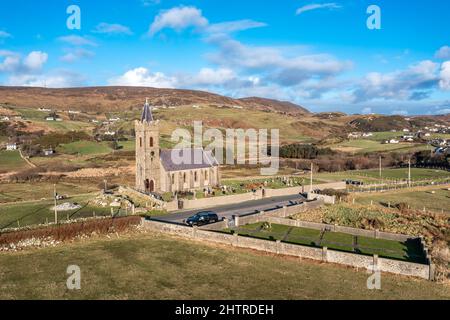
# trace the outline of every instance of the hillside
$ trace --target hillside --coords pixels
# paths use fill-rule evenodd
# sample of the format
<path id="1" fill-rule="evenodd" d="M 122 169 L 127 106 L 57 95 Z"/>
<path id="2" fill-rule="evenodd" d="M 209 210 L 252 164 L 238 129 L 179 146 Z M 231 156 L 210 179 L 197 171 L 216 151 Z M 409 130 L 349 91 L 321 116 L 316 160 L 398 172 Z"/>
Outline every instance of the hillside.
<path id="1" fill-rule="evenodd" d="M 0 87 L 0 103 L 20 107 L 40 107 L 53 108 L 59 110 L 76 110 L 88 112 L 123 111 L 141 108 L 143 102 L 147 97 L 151 104 L 157 106 L 183 106 L 197 104 L 215 106 L 241 107 L 247 109 L 255 109 L 265 111 L 273 111 L 293 114 L 310 112 L 305 109 L 289 102 L 258 98 L 234 99 L 228 97 L 201 91 L 190 90 L 164 89 L 137 87 L 98 87 L 57 89 L 22 87 Z"/>

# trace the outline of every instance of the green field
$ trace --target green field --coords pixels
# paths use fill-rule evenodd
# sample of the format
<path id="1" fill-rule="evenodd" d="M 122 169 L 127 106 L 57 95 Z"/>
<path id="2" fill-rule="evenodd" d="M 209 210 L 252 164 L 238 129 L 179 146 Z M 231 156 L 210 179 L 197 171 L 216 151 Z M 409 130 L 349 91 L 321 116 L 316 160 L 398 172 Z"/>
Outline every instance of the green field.
<path id="1" fill-rule="evenodd" d="M 53 200 L 44 200 L 42 201 L 37 201 L 14 204 L 4 204 L 0 205 L 0 229 L 21 227 L 41 224 L 54 221 L 54 211 L 50 209 L 53 207 Z M 91 197 L 82 196 L 78 196 L 65 200 L 58 201 L 58 204 L 67 202 L 74 203 L 78 203 L 83 207 L 77 210 L 58 212 L 58 220 L 62 221 L 94 216 L 94 211 L 96 216 L 103 216 L 111 214 L 111 209 L 108 207 L 100 207 L 91 205 L 89 199 Z M 114 209 L 114 213 L 116 213 L 118 209 Z"/>
<path id="2" fill-rule="evenodd" d="M 0 151 L 0 171 L 6 172 L 9 171 L 13 171 L 25 168 L 27 165 L 25 161 L 20 157 L 19 151 Z"/>
<path id="3" fill-rule="evenodd" d="M 350 179 L 361 181 L 365 183 L 385 183 L 390 181 L 388 180 L 402 180 L 406 181 L 408 178 L 408 168 L 394 168 L 392 169 L 382 169 L 382 177 L 380 178 L 379 170 L 375 169 L 367 170 L 358 170 L 333 173 L 320 173 L 315 175 L 316 178 L 320 180 L 335 181 L 340 181 Z M 411 181 L 421 181 L 434 179 L 437 181 L 450 178 L 450 172 L 442 170 L 415 168 L 411 168 Z"/>
<path id="4" fill-rule="evenodd" d="M 74 155 L 78 154 L 83 155 L 95 155 L 106 154 L 112 152 L 112 149 L 109 147 L 107 142 L 99 142 L 101 143 L 90 141 L 79 141 L 68 144 L 64 144 L 57 148 L 57 152 L 60 153 L 70 154 Z"/>
<path id="5" fill-rule="evenodd" d="M 422 150 L 426 150 L 430 147 L 424 144 L 407 143 L 391 144 L 383 144 L 379 141 L 377 141 L 366 139 L 357 139 L 348 141 L 334 145 L 328 146 L 333 149 L 351 153 L 360 154 L 375 152 L 387 152 L 391 151 L 404 152 L 414 152 Z"/>
<path id="6" fill-rule="evenodd" d="M 381 194 L 373 194 L 367 193 L 363 194 L 359 194 L 356 198 L 357 203 L 364 204 L 373 204 L 381 206 L 386 206 L 389 202 L 392 206 L 399 203 L 407 203 L 412 209 L 421 210 L 425 207 L 427 210 L 439 212 L 443 211 L 450 213 L 450 191 L 443 187 L 439 188 L 433 187 L 435 188 L 426 188 L 426 190 L 420 191 L 415 190 L 413 191 L 404 190 L 391 192 L 392 191 Z"/>
<path id="7" fill-rule="evenodd" d="M 47 199 L 53 199 L 54 184 L 50 182 L 34 182 L 30 183 L 0 183 L 0 203 L 28 201 Z M 79 181 L 75 183 L 61 182 L 57 183 L 57 192 L 62 195 L 74 196 L 80 194 L 84 194 L 99 191 L 99 188 L 96 184 L 89 181 Z"/>
<path id="8" fill-rule="evenodd" d="M 366 286 L 368 275 L 365 271 L 295 259 L 285 258 L 226 247 L 217 247 L 181 240 L 158 234 L 141 234 L 119 238 L 92 240 L 67 244 L 58 247 L 15 253 L 0 253 L 0 299 L 205 299 L 278 299 L 283 300 L 306 299 L 406 299 L 450 299 L 450 287 L 428 281 L 382 274 L 382 290 L 368 290 Z M 77 264 L 81 270 L 81 290 L 69 291 L 66 286 L 67 274 L 67 266 Z"/>
<path id="9" fill-rule="evenodd" d="M 349 234 L 336 232 L 325 232 L 321 238 L 322 232 L 319 230 L 287 226 L 285 225 L 271 224 L 271 228 L 267 230 L 262 229 L 263 223 L 257 223 L 240 227 L 232 230 L 243 236 L 247 236 L 274 241 L 278 240 L 289 243 L 318 247 L 327 247 L 330 249 L 349 252 L 355 252 L 366 255 L 372 255 L 377 254 L 381 257 L 420 263 L 424 261 L 423 255 L 420 251 L 418 243 L 412 241 L 407 243 L 403 242 L 377 239 L 359 236 L 357 238 L 358 244 L 356 249 L 353 245 L 354 236 Z M 231 230 L 225 230 L 225 232 L 230 232 Z"/>

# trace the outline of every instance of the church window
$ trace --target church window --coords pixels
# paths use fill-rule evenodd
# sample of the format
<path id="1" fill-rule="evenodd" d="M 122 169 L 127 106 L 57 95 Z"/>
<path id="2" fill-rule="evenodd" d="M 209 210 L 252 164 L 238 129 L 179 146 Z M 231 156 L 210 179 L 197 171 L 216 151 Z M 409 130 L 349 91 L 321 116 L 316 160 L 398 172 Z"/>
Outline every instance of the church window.
<path id="1" fill-rule="evenodd" d="M 154 145 L 154 141 L 153 137 L 150 137 L 149 143 L 150 147 L 153 147 Z"/>
<path id="2" fill-rule="evenodd" d="M 139 138 L 140 147 L 142 147 L 142 137 Z"/>
<path id="3" fill-rule="evenodd" d="M 183 174 L 183 180 L 185 184 L 186 182 L 186 173 Z"/>
<path id="4" fill-rule="evenodd" d="M 194 175 L 194 181 L 197 182 L 198 178 L 197 172 L 195 172 Z"/>

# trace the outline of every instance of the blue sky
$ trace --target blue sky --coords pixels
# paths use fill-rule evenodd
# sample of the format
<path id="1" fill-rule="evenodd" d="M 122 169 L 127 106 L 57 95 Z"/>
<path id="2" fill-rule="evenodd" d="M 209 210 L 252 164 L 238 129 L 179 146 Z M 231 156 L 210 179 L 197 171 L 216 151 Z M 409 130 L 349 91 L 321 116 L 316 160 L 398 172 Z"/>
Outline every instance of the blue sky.
<path id="1" fill-rule="evenodd" d="M 191 1 L 153 0 L 65 1 L 2 0 L 0 4 L 0 85 L 60 87 L 122 85 L 199 89 L 235 97 L 258 96 L 287 100 L 303 105 L 313 111 L 342 111 L 350 113 L 420 114 L 450 113 L 450 2 L 439 0 L 370 0 L 338 0 L 310 1 L 274 0 L 203 0 Z M 65 24 L 69 15 L 65 11 L 69 5 L 78 5 L 81 10 L 81 30 L 69 30 Z M 381 30 L 369 30 L 366 25 L 368 5 L 378 5 L 381 10 Z"/>

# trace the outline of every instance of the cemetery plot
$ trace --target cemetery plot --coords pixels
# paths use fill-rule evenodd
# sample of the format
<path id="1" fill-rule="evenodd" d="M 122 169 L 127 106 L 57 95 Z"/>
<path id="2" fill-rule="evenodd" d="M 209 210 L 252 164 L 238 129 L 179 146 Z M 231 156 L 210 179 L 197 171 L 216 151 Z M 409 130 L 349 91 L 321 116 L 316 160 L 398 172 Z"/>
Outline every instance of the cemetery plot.
<path id="1" fill-rule="evenodd" d="M 273 241 L 281 240 L 281 242 L 321 248 L 326 247 L 333 250 L 356 253 L 366 255 L 372 255 L 376 254 L 381 257 L 417 263 L 425 263 L 425 257 L 421 251 L 419 239 L 412 239 L 405 242 L 371 238 L 343 233 L 288 226 L 286 225 L 272 224 L 265 222 L 262 222 L 224 230 L 224 232 L 233 233 L 243 236 Z"/>

